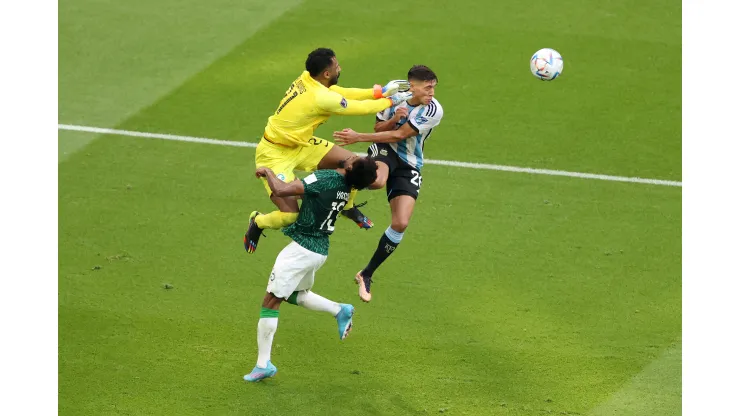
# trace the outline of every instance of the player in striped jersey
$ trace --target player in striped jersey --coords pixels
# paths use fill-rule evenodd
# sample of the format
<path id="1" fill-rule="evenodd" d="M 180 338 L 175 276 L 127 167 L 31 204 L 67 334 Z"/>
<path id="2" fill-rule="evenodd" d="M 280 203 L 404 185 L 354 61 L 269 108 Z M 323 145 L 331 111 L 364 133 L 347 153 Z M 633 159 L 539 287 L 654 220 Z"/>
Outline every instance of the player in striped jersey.
<path id="1" fill-rule="evenodd" d="M 441 104 L 434 98 L 435 90 L 438 80 L 434 72 L 424 65 L 415 65 L 408 71 L 408 79 L 410 85 L 411 99 L 392 106 L 378 113 L 376 118 L 375 133 L 358 133 L 349 128 L 333 134 L 337 143 L 342 146 L 358 142 L 373 142 L 367 151 L 378 163 L 378 178 L 369 188 L 373 189 L 386 188 L 392 215 L 392 222 L 381 238 L 374 254 L 366 267 L 355 275 L 361 299 L 366 302 L 371 301 L 370 287 L 374 272 L 395 250 L 401 241 L 409 223 L 422 182 L 421 171 L 424 159 L 423 150 L 426 141 L 444 116 Z"/>

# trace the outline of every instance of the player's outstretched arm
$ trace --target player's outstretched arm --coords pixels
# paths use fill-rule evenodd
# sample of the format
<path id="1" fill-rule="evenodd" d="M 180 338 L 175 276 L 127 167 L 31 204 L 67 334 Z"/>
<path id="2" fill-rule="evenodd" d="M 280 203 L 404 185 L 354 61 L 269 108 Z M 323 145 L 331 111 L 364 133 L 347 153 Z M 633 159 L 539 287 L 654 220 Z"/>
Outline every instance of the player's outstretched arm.
<path id="1" fill-rule="evenodd" d="M 343 146 L 359 142 L 392 143 L 400 141 L 416 135 L 419 133 L 408 123 L 404 123 L 399 129 L 395 130 L 372 133 L 358 133 L 351 129 L 345 129 L 333 133 L 333 136 L 336 140 L 336 144 Z"/>
<path id="2" fill-rule="evenodd" d="M 374 88 L 360 89 L 362 88 L 346 88 L 336 85 L 329 87 L 330 90 L 337 93 L 350 100 L 370 100 L 376 98 L 374 92 Z"/>
<path id="3" fill-rule="evenodd" d="M 298 179 L 288 183 L 281 181 L 270 168 L 262 167 L 256 170 L 256 175 L 258 178 L 265 177 L 273 194 L 278 197 L 297 196 L 303 195 L 305 192 L 304 186 L 302 181 Z"/>
<path id="4" fill-rule="evenodd" d="M 353 115 L 366 115 L 380 112 L 412 97 L 410 92 L 403 92 L 395 94 L 393 96 L 376 100 L 366 100 L 362 101 L 356 100 L 349 100 L 334 92 L 328 91 L 317 94 L 316 99 L 316 103 L 318 107 L 327 112 L 332 114 Z"/>
<path id="5" fill-rule="evenodd" d="M 329 91 L 325 93 L 317 94 L 316 101 L 317 106 L 323 110 L 331 114 L 354 115 L 366 115 L 376 113 L 384 110 L 392 105 L 392 101 L 389 97 L 376 100 L 356 100 L 348 99 L 337 93 Z"/>
<path id="6" fill-rule="evenodd" d="M 410 85 L 407 80 L 392 80 L 384 86 L 377 84 L 372 89 L 345 88 L 335 85 L 329 88 L 330 90 L 338 93 L 344 97 L 351 100 L 367 100 L 388 97 L 399 92 L 403 92 L 408 91 Z"/>

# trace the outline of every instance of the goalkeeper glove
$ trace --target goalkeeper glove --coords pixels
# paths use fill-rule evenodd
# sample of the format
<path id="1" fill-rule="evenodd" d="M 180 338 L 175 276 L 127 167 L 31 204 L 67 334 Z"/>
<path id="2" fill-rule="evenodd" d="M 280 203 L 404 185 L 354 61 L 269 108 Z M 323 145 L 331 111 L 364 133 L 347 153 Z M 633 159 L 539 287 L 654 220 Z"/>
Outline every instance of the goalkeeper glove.
<path id="1" fill-rule="evenodd" d="M 390 97 L 390 96 L 399 92 L 403 92 L 408 91 L 410 87 L 410 83 L 405 80 L 394 80 L 383 86 L 376 84 L 373 89 L 374 98 Z"/>
<path id="2" fill-rule="evenodd" d="M 412 93 L 407 91 L 408 92 L 399 92 L 390 96 L 391 97 L 385 97 L 388 98 L 391 102 L 393 107 L 394 106 L 398 105 L 401 103 L 408 100 L 412 97 Z"/>

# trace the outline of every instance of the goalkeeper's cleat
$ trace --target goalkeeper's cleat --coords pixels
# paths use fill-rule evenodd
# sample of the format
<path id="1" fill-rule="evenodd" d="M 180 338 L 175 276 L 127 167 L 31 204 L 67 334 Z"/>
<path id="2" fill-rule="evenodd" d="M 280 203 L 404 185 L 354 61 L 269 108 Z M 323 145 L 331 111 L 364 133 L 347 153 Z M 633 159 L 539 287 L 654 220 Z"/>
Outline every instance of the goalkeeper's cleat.
<path id="1" fill-rule="evenodd" d="M 364 202 L 364 203 L 356 205 L 350 208 L 346 209 L 342 211 L 342 215 L 348 218 L 356 223 L 360 228 L 365 229 L 369 229 L 373 227 L 374 223 L 358 209 L 363 206 L 368 202 Z"/>
<path id="2" fill-rule="evenodd" d="M 340 304 L 340 312 L 336 316 L 337 321 L 340 340 L 344 340 L 348 335 L 352 328 L 352 319 L 354 312 L 354 306 L 347 304 Z"/>
<path id="3" fill-rule="evenodd" d="M 244 246 L 246 251 L 251 254 L 256 250 L 260 238 L 263 234 L 263 230 L 257 226 L 255 219 L 257 215 L 261 214 L 257 211 L 253 211 L 250 215 L 249 225 L 244 237 Z"/>
<path id="4" fill-rule="evenodd" d="M 277 373 L 277 369 L 268 359 L 266 368 L 255 366 L 251 372 L 243 377 L 244 380 L 248 382 L 257 382 L 267 378 L 273 377 Z"/>
<path id="5" fill-rule="evenodd" d="M 355 281 L 359 286 L 359 297 L 365 302 L 370 302 L 372 296 L 370 292 L 370 287 L 373 282 L 371 277 L 366 277 L 362 275 L 362 271 L 359 271 L 355 277 Z"/>

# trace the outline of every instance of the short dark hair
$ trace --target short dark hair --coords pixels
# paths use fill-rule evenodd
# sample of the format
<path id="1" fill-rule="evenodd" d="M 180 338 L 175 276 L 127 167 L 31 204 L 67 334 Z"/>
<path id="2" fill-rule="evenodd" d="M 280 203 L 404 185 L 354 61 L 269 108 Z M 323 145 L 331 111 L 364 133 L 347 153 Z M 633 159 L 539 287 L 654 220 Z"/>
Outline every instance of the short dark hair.
<path id="1" fill-rule="evenodd" d="M 345 175 L 345 183 L 352 188 L 360 190 L 369 187 L 377 178 L 377 165 L 374 159 L 367 157 L 361 157 L 356 159 L 352 163 L 352 169 L 347 171 Z"/>
<path id="2" fill-rule="evenodd" d="M 435 73 L 428 67 L 424 65 L 414 65 L 408 72 L 408 80 L 427 81 L 433 81 L 438 79 Z"/>
<path id="3" fill-rule="evenodd" d="M 305 65 L 306 70 L 307 70 L 313 78 L 326 70 L 332 64 L 332 59 L 336 56 L 333 50 L 326 48 L 317 48 L 308 55 Z"/>

